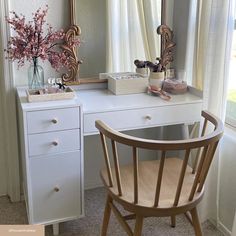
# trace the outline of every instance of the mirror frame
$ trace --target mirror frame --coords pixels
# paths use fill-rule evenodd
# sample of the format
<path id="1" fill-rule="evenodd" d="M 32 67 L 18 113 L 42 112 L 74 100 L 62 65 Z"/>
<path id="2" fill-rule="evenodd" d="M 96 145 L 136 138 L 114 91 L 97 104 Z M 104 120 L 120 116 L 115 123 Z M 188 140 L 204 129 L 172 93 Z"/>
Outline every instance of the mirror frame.
<path id="1" fill-rule="evenodd" d="M 70 46 L 70 43 L 72 39 L 81 35 L 81 31 L 80 27 L 76 24 L 75 9 L 75 0 L 69 0 L 70 18 L 70 25 L 68 31 L 66 32 L 65 43 L 62 47 L 69 55 L 69 65 L 68 72 L 62 75 L 62 81 L 67 85 L 73 85 L 93 83 L 106 83 L 108 79 L 90 79 L 88 78 L 84 79 L 77 79 L 77 75 L 79 72 L 79 68 L 82 61 L 78 59 L 78 47 Z M 167 69 L 167 65 L 172 62 L 174 58 L 173 55 L 173 50 L 176 44 L 173 41 L 173 32 L 166 24 L 166 0 L 162 0 L 161 5 L 162 3 L 161 10 L 161 25 L 157 28 L 157 32 L 161 37 L 161 50 L 160 57 L 156 57 L 165 70 Z"/>

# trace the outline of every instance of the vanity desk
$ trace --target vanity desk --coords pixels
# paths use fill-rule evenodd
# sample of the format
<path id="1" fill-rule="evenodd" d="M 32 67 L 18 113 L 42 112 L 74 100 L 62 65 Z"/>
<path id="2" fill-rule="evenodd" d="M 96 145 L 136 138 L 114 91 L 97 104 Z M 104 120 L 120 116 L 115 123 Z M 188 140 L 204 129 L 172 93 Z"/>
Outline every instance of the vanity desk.
<path id="1" fill-rule="evenodd" d="M 161 98 L 143 93 L 127 95 L 120 95 L 116 96 L 106 89 L 96 89 L 92 90 L 84 90 L 78 91 L 78 98 L 83 107 L 83 135 L 85 136 L 99 133 L 95 127 L 95 120 L 101 120 L 103 121 L 113 128 L 120 131 L 137 129 L 168 125 L 192 123 L 200 120 L 202 107 L 202 101 L 201 96 L 196 90 L 192 89 L 187 93 L 180 95 L 172 95 L 171 100 L 167 101 L 161 99 Z"/>
<path id="2" fill-rule="evenodd" d="M 99 119 L 105 122 L 112 127 L 120 131 L 129 130 L 176 124 L 187 124 L 200 121 L 201 117 L 202 103 L 202 98 L 194 89 L 190 89 L 186 94 L 180 95 L 173 95 L 170 101 L 165 101 L 160 98 L 143 93 L 137 94 L 116 96 L 107 90 L 103 89 L 77 90 L 77 98 L 69 100 L 34 103 L 28 103 L 26 99 L 25 88 L 17 88 L 18 100 L 18 107 L 19 125 L 21 145 L 21 155 L 24 196 L 26 201 L 29 224 L 54 224 L 54 234 L 58 234 L 58 225 L 57 223 L 78 218 L 84 216 L 84 182 L 83 153 L 84 148 L 83 139 L 84 136 L 93 135 L 98 133 L 95 127 L 95 120 Z"/>

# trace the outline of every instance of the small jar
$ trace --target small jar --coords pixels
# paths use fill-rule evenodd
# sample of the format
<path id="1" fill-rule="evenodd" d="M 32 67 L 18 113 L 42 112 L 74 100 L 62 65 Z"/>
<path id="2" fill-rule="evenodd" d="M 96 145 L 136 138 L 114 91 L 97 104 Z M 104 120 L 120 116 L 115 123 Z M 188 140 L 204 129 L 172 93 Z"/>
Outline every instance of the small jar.
<path id="1" fill-rule="evenodd" d="M 136 73 L 138 73 L 144 76 L 148 76 L 148 68 L 136 68 Z"/>
<path id="2" fill-rule="evenodd" d="M 149 85 L 156 86 L 158 88 L 162 88 L 162 84 L 164 80 L 165 76 L 165 72 L 150 72 L 149 77 Z"/>

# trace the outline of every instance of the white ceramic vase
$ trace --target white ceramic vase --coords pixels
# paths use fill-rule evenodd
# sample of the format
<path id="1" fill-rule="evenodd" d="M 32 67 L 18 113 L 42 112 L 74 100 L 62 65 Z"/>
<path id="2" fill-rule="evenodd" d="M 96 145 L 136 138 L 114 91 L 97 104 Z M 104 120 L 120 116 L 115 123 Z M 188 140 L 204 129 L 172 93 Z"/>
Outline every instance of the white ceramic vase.
<path id="1" fill-rule="evenodd" d="M 149 77 L 149 85 L 156 86 L 157 88 L 161 88 L 165 77 L 165 72 L 150 72 Z"/>

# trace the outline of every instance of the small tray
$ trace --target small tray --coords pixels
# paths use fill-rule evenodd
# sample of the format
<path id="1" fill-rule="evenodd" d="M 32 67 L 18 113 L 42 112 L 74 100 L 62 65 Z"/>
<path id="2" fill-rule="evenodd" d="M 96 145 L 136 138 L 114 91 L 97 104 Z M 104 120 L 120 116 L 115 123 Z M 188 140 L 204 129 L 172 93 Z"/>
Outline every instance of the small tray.
<path id="1" fill-rule="evenodd" d="M 58 92 L 53 92 L 47 93 L 47 90 L 45 89 L 36 90 L 32 89 L 27 89 L 26 91 L 28 102 L 38 102 L 49 101 L 60 100 L 69 99 L 73 99 L 76 95 L 73 89 L 69 87 L 68 87 L 64 90 L 55 90 Z"/>

